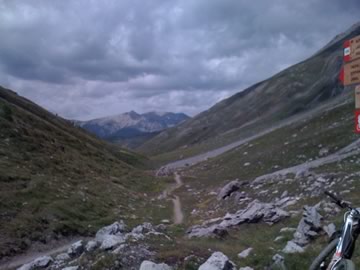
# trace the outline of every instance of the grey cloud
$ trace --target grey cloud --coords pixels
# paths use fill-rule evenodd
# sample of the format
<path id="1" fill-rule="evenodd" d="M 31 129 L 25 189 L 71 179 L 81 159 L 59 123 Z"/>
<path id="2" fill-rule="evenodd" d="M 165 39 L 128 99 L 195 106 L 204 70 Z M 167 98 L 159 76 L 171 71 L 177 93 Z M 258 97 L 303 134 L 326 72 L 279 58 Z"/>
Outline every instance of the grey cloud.
<path id="1" fill-rule="evenodd" d="M 359 0 L 349 0 L 345 2 L 338 0 L 308 0 L 304 1 L 286 0 L 262 1 L 232 0 L 150 0 L 146 1 L 116 0 L 97 1 L 93 0 L 36 1 L 14 0 L 0 1 L 0 34 L 2 38 L 0 45 L 0 77 L 3 83 L 44 106 L 67 117 L 84 119 L 131 110 L 146 111 L 158 109 L 188 112 L 194 114 L 212 105 L 220 99 L 226 97 L 270 76 L 288 66 L 304 59 L 317 51 L 336 35 L 356 22 L 360 9 Z"/>

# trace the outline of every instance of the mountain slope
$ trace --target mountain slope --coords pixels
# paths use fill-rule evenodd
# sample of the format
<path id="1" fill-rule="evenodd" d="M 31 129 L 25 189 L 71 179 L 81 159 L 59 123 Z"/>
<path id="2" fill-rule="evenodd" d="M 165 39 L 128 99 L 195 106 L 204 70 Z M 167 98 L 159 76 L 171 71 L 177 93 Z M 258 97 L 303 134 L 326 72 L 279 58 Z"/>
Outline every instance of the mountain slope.
<path id="1" fill-rule="evenodd" d="M 224 144 L 232 141 L 243 132 L 248 132 L 251 128 L 260 129 L 268 127 L 280 120 L 315 107 L 342 94 L 343 88 L 338 81 L 338 76 L 342 63 L 342 45 L 344 40 L 360 34 L 360 24 L 356 24 L 345 33 L 338 36 L 315 55 L 308 59 L 287 69 L 264 81 L 254 85 L 217 104 L 208 110 L 174 128 L 165 131 L 143 145 L 138 150 L 152 155 L 156 155 L 182 148 L 192 147 L 212 141 L 220 141 L 231 132 L 233 136 L 230 141 L 224 140 Z"/>
<path id="2" fill-rule="evenodd" d="M 124 114 L 85 121 L 75 121 L 76 124 L 101 138 L 111 142 L 113 142 L 121 144 L 131 148 L 138 146 L 147 140 L 157 135 L 161 131 L 167 128 L 173 127 L 189 118 L 188 116 L 182 113 L 173 113 L 169 112 L 165 113 L 152 112 L 141 114 L 132 111 Z"/>
<path id="3" fill-rule="evenodd" d="M 0 258 L 18 253 L 30 246 L 34 242 L 47 243 L 51 240 L 77 234 L 85 235 L 93 232 L 100 226 L 121 218 L 134 222 L 152 215 L 152 206 L 157 207 L 155 203 L 146 207 L 144 192 L 152 192 L 161 185 L 160 181 L 155 182 L 152 176 L 145 173 L 142 169 L 145 165 L 145 158 L 133 153 L 103 142 L 67 121 L 48 112 L 30 101 L 19 96 L 13 91 L 0 87 L 0 234 Z M 130 218 L 135 213 L 141 217 L 134 216 Z"/>

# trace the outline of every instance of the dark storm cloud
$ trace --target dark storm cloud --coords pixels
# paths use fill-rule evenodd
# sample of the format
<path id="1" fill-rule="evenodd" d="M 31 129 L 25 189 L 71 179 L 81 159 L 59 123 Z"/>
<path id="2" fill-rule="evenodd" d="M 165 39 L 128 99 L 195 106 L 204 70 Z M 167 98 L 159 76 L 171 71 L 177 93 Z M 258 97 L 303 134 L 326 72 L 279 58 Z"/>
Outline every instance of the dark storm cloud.
<path id="1" fill-rule="evenodd" d="M 307 0 L 303 1 L 287 0 L 260 1 L 232 0 L 150 0 L 144 1 L 116 0 L 92 1 L 86 0 L 60 1 L 38 0 L 34 1 L 4 0 L 0 3 L 0 82 L 14 89 L 44 106 L 66 117 L 87 119 L 134 109 L 138 111 L 160 110 L 183 111 L 193 114 L 205 109 L 216 102 L 313 54 L 337 34 L 345 30 L 359 19 L 360 5 L 358 0 Z"/>

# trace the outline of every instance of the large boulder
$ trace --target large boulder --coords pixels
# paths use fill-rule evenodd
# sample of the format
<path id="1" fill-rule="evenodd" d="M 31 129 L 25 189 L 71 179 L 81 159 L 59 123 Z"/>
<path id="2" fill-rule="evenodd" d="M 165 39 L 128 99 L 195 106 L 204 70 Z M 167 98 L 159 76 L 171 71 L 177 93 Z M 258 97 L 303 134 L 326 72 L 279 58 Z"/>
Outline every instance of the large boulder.
<path id="1" fill-rule="evenodd" d="M 125 237 L 126 230 L 126 226 L 123 221 L 119 221 L 121 222 L 116 222 L 108 226 L 101 228 L 96 234 L 95 240 L 100 243 L 100 249 L 105 250 L 113 249 L 115 247 L 125 242 L 126 240 L 126 235 Z"/>
<path id="2" fill-rule="evenodd" d="M 199 270 L 234 270 L 236 269 L 236 265 L 232 262 L 231 262 L 227 256 L 220 252 L 214 252 L 208 260 L 203 264 L 199 267 Z"/>
<path id="3" fill-rule="evenodd" d="M 294 234 L 294 239 L 293 241 L 297 244 L 301 246 L 303 246 L 307 245 L 310 241 L 318 236 L 318 234 L 322 229 L 321 220 L 322 222 L 322 217 L 318 212 L 316 206 L 312 207 L 306 206 L 304 208 L 303 217 L 300 221 L 296 231 Z"/>
<path id="4" fill-rule="evenodd" d="M 234 180 L 230 182 L 223 187 L 218 194 L 217 198 L 220 200 L 224 199 L 227 197 L 228 197 L 234 192 L 240 189 L 240 187 L 245 185 L 249 183 L 245 181 Z"/>
<path id="5" fill-rule="evenodd" d="M 115 235 L 122 234 L 126 232 L 126 226 L 124 222 L 122 221 L 118 221 L 120 222 L 116 222 L 108 226 L 106 226 L 98 230 L 98 231 L 96 234 L 96 240 L 101 242 L 104 238 L 105 237 L 109 235 Z"/>
<path id="6" fill-rule="evenodd" d="M 229 196 L 234 192 L 238 190 L 239 190 L 240 186 L 240 182 L 237 180 L 233 180 L 235 181 L 232 181 L 227 184 L 219 191 L 218 196 L 217 195 L 218 200 L 224 199 Z"/>
<path id="7" fill-rule="evenodd" d="M 29 263 L 24 265 L 17 269 L 18 270 L 27 270 L 44 269 L 50 265 L 53 261 L 53 259 L 49 256 L 42 256 Z"/>
<path id="8" fill-rule="evenodd" d="M 150 261 L 143 261 L 141 264 L 140 269 L 138 270 L 172 270 L 172 267 L 168 266 L 168 265 L 163 263 L 159 264 L 154 263 Z"/>
<path id="9" fill-rule="evenodd" d="M 283 219 L 290 216 L 289 213 L 274 205 L 270 203 L 262 203 L 257 200 L 254 200 L 243 210 L 238 211 L 234 214 L 227 214 L 224 218 L 220 225 L 226 228 L 227 227 L 238 225 L 244 223 L 256 223 L 262 220 L 262 221 L 271 225 L 278 222 Z"/>

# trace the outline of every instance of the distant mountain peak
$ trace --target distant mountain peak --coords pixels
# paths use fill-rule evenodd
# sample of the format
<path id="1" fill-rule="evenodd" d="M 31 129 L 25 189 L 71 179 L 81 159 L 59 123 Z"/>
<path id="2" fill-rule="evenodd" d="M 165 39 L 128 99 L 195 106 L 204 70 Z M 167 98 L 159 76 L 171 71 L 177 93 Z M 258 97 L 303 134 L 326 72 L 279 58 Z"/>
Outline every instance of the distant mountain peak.
<path id="1" fill-rule="evenodd" d="M 75 122 L 81 127 L 95 134 L 99 137 L 105 139 L 113 140 L 119 137 L 124 138 L 124 137 L 129 138 L 151 133 L 159 132 L 170 127 L 173 127 L 190 118 L 190 117 L 183 113 L 162 112 L 154 111 L 140 114 L 132 110 L 132 111 L 116 115 L 85 121 Z"/>

